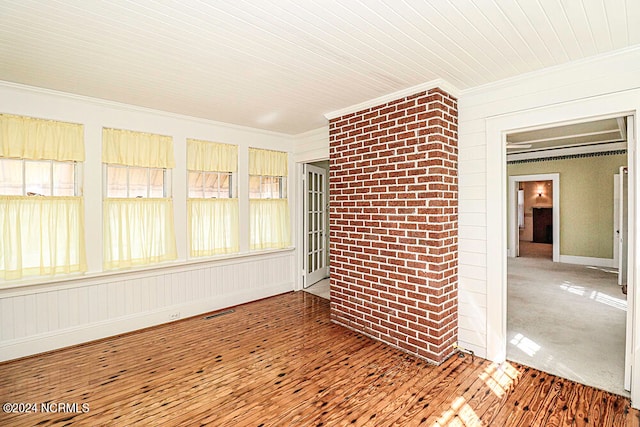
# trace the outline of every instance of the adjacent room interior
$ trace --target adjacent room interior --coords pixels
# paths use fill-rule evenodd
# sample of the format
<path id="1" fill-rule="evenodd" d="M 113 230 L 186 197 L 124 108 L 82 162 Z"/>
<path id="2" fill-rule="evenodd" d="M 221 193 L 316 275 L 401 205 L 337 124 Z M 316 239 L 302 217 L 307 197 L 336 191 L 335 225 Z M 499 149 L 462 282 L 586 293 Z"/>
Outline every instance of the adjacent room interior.
<path id="1" fill-rule="evenodd" d="M 508 340 L 507 355 L 510 359 L 536 368 L 620 394 L 629 394 L 625 387 L 625 359 L 627 304 L 626 296 L 618 282 L 620 196 L 618 188 L 620 170 L 627 165 L 626 137 L 627 125 L 625 117 L 620 117 L 509 135 L 507 139 L 507 169 L 515 194 L 509 193 L 517 215 L 512 221 L 510 243 L 515 244 L 508 263 Z M 559 258 L 554 260 L 553 253 L 554 244 L 559 250 Z M 559 214 L 554 224 L 554 209 Z M 544 179 L 554 173 L 552 181 Z M 553 226 L 559 227 L 554 235 Z"/>

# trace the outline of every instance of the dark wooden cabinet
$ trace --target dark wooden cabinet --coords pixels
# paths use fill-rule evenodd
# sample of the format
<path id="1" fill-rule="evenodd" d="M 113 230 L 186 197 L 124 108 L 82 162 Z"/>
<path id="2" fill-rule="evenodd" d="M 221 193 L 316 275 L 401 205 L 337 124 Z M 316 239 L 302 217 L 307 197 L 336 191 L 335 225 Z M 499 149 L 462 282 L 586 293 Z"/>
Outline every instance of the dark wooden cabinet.
<path id="1" fill-rule="evenodd" d="M 553 217 L 552 208 L 537 208 L 533 207 L 533 242 L 540 243 L 553 243 Z"/>

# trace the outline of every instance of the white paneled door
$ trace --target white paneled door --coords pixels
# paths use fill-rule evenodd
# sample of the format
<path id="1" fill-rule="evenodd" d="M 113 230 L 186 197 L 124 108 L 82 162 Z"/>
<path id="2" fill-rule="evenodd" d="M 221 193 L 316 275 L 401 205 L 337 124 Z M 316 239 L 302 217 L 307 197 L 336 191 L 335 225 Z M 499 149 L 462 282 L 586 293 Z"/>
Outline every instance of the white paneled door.
<path id="1" fill-rule="evenodd" d="M 327 276 L 327 249 L 326 245 L 327 227 L 327 175 L 326 170 L 309 164 L 304 164 L 304 247 L 305 251 L 304 264 L 304 281 L 303 286 L 306 288 Z"/>

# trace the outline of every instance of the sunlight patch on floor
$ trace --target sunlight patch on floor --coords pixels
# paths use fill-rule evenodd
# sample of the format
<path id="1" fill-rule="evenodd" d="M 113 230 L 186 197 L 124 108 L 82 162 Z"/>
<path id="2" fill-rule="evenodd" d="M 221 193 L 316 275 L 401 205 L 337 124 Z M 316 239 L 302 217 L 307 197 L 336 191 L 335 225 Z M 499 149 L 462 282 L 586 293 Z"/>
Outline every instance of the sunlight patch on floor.
<path id="1" fill-rule="evenodd" d="M 518 372 L 509 362 L 505 362 L 499 365 L 493 364 L 486 368 L 485 370 L 479 377 L 490 389 L 497 397 L 501 398 L 510 387 L 518 376 Z"/>
<path id="2" fill-rule="evenodd" d="M 597 291 L 593 291 L 589 298 L 603 304 L 625 311 L 627 310 L 627 301 L 624 299 L 616 298 L 606 294 Z"/>
<path id="3" fill-rule="evenodd" d="M 453 401 L 451 408 L 443 413 L 441 417 L 432 424 L 434 426 L 446 426 L 450 427 L 457 426 L 481 426 L 482 422 L 475 412 L 466 402 L 464 397 L 460 396 Z"/>
<path id="4" fill-rule="evenodd" d="M 585 288 L 581 286 L 578 286 L 574 285 L 567 281 L 565 281 L 560 287 L 561 289 L 573 294 L 580 296 L 584 296 L 585 292 Z"/>
<path id="5" fill-rule="evenodd" d="M 613 297 L 607 294 L 597 291 L 592 291 L 590 295 L 589 294 L 589 299 L 593 300 L 597 302 L 601 303 L 620 310 L 626 311 L 627 307 L 627 303 L 626 299 Z M 565 281 L 562 285 L 558 286 L 563 290 L 570 293 L 580 296 L 585 296 L 585 287 L 580 286 L 572 284 L 571 282 Z"/>
<path id="6" fill-rule="evenodd" d="M 534 356 L 542 347 L 532 340 L 526 337 L 523 334 L 519 333 L 514 336 L 514 338 L 509 342 L 525 353 L 529 356 Z"/>

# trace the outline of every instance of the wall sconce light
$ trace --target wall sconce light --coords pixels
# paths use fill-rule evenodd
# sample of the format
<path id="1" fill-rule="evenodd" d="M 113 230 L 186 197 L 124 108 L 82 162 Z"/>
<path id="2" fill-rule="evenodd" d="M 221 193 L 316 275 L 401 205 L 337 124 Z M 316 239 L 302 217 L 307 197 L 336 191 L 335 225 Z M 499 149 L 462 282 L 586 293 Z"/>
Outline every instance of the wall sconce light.
<path id="1" fill-rule="evenodd" d="M 538 192 L 538 197 L 541 197 L 542 195 L 542 193 L 540 192 Z"/>

